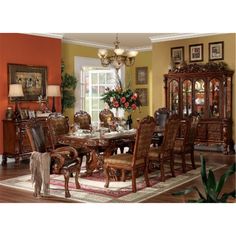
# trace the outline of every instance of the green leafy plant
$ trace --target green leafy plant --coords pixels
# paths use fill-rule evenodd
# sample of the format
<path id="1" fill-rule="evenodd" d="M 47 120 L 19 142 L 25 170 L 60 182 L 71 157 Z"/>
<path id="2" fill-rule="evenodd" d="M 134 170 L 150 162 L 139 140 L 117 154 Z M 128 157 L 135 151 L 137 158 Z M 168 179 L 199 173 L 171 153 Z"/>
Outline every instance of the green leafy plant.
<path id="1" fill-rule="evenodd" d="M 195 191 L 197 192 L 200 198 L 196 200 L 189 200 L 188 202 L 209 203 L 223 203 L 227 202 L 227 201 L 230 196 L 234 198 L 236 198 L 236 190 L 232 190 L 234 191 L 228 193 L 220 194 L 222 190 L 224 185 L 229 177 L 230 176 L 235 173 L 235 163 L 229 167 L 225 173 L 220 177 L 219 181 L 216 181 L 216 179 L 212 170 L 210 169 L 207 175 L 206 167 L 206 163 L 205 159 L 201 156 L 201 173 L 202 185 L 203 183 L 205 193 L 201 193 L 197 187 L 196 186 L 171 194 L 176 196 L 179 195 L 184 195 L 189 193 Z"/>
<path id="2" fill-rule="evenodd" d="M 77 81 L 76 77 L 67 73 L 66 72 L 63 76 L 62 74 L 62 85 L 61 83 L 62 91 L 62 102 L 61 100 L 62 106 L 62 112 L 67 108 L 72 108 L 74 106 L 75 100 L 74 91 L 76 87 Z"/>

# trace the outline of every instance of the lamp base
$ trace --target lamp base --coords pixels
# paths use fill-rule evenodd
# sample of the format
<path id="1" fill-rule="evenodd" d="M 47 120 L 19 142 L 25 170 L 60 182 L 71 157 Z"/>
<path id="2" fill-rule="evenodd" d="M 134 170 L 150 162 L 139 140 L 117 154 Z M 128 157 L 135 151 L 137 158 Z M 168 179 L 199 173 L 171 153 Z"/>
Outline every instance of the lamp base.
<path id="1" fill-rule="evenodd" d="M 55 103 L 55 97 L 53 97 L 52 111 L 52 112 L 56 112 Z"/>

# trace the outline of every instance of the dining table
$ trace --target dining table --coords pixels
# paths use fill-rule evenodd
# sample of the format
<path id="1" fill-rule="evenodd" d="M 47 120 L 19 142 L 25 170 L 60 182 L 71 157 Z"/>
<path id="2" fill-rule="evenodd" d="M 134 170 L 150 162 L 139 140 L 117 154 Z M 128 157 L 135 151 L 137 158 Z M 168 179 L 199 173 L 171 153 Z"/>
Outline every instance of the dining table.
<path id="1" fill-rule="evenodd" d="M 82 149 L 86 150 L 88 154 L 86 160 L 86 170 L 85 175 L 92 175 L 93 171 L 98 170 L 103 170 L 104 159 L 109 156 L 116 152 L 119 147 L 119 143 L 123 140 L 135 141 L 136 129 L 132 129 L 128 130 L 116 131 L 109 132 L 105 132 L 102 130 L 97 130 L 96 132 L 92 132 L 87 130 L 77 130 L 76 132 L 72 132 L 65 135 L 62 135 L 57 139 L 60 144 L 72 146 L 78 150 Z"/>

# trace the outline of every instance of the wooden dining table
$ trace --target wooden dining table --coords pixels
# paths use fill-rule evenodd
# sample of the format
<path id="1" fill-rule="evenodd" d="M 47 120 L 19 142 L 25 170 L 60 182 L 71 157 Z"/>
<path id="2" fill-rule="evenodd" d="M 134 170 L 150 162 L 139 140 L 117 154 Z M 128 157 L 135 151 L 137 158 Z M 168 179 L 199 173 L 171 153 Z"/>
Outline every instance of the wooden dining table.
<path id="1" fill-rule="evenodd" d="M 78 150 L 82 149 L 86 150 L 89 155 L 87 155 L 86 164 L 86 175 L 91 175 L 94 170 L 99 170 L 103 169 L 104 158 L 105 158 L 111 155 L 116 151 L 119 146 L 119 143 L 123 140 L 129 140 L 134 142 L 136 134 L 136 129 L 132 129 L 130 130 L 125 130 L 121 132 L 114 131 L 116 132 L 103 133 L 99 131 L 98 132 L 90 133 L 81 131 L 60 136 L 58 139 L 58 142 L 64 145 L 70 145 Z"/>

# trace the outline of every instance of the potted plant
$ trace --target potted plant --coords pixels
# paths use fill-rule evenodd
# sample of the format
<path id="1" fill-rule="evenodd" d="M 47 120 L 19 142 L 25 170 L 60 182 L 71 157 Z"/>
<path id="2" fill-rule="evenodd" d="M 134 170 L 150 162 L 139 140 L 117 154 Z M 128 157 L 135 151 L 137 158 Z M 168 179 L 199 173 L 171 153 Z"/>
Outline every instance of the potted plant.
<path id="1" fill-rule="evenodd" d="M 74 91 L 76 87 L 77 83 L 77 81 L 76 77 L 67 73 L 63 74 L 64 69 L 64 65 L 63 64 L 61 68 L 62 76 L 61 90 L 62 92 L 61 102 L 62 108 L 62 114 L 66 108 L 71 108 L 74 106 L 75 100 Z"/>
<path id="2" fill-rule="evenodd" d="M 203 183 L 205 193 L 201 193 L 197 187 L 196 186 L 171 194 L 176 196 L 179 195 L 184 195 L 189 193 L 195 191 L 197 192 L 200 198 L 196 200 L 188 200 L 188 202 L 205 203 L 223 203 L 227 202 L 227 201 L 230 196 L 234 198 L 236 198 L 236 191 L 235 189 L 229 193 L 225 193 L 221 194 L 224 185 L 229 177 L 230 176 L 235 173 L 235 163 L 229 167 L 225 173 L 220 177 L 219 181 L 216 181 L 216 179 L 212 170 L 210 169 L 207 175 L 206 164 L 205 159 L 204 159 L 201 154 L 201 173 L 202 185 Z"/>

